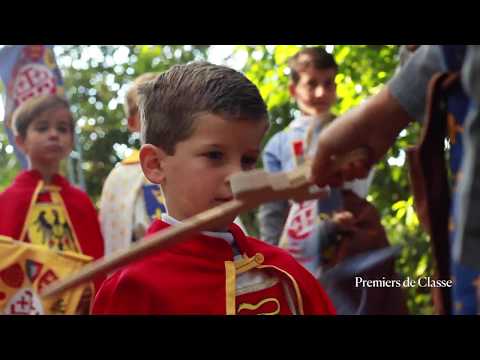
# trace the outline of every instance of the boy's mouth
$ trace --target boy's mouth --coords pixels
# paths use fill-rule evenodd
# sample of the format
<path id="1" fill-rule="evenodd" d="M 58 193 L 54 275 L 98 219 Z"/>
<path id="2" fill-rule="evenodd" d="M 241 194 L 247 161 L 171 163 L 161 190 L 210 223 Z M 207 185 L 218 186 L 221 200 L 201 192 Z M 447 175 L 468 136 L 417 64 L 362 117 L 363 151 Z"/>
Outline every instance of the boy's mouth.
<path id="1" fill-rule="evenodd" d="M 319 108 L 325 108 L 329 106 L 329 103 L 325 102 L 318 102 L 316 103 L 312 103 L 312 107 Z"/>
<path id="2" fill-rule="evenodd" d="M 57 144 L 50 144 L 45 146 L 45 149 L 50 152 L 59 152 L 63 150 L 63 147 L 61 145 Z"/>
<path id="3" fill-rule="evenodd" d="M 215 198 L 215 201 L 220 202 L 227 202 L 232 200 L 235 198 L 232 196 L 228 196 L 230 197 Z"/>

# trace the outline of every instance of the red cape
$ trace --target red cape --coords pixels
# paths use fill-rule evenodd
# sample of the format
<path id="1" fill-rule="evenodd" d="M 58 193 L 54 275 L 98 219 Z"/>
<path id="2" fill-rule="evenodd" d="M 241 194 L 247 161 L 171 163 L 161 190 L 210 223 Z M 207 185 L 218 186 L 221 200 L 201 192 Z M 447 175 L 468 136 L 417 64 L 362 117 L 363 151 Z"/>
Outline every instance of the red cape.
<path id="1" fill-rule="evenodd" d="M 104 255 L 104 245 L 96 210 L 86 193 L 70 184 L 67 179 L 57 174 L 52 178 L 52 185 L 61 187 L 60 194 L 62 197 L 73 225 L 76 234 L 80 244 L 81 253 L 97 259 Z M 20 238 L 22 230 L 33 194 L 38 183 L 42 178 L 40 173 L 34 169 L 29 171 L 22 171 L 15 179 L 13 183 L 0 194 L 0 234 L 16 239 Z"/>
<path id="2" fill-rule="evenodd" d="M 208 236 L 200 233 L 166 250 L 156 252 L 121 269 L 104 282 L 95 299 L 93 310 L 93 314 L 226 314 L 227 310 L 226 261 L 233 261 L 232 248 L 225 240 Z M 237 225 L 231 224 L 229 230 L 233 235 L 241 253 L 251 257 L 259 254 L 263 255 L 263 265 L 272 273 L 291 284 L 296 283 L 297 291 L 297 304 L 301 309 L 300 313 L 309 314 L 336 314 L 332 303 L 313 276 L 285 251 L 261 241 L 246 236 Z M 163 222 L 156 220 L 151 226 L 148 233 L 150 234 L 170 226 Z"/>

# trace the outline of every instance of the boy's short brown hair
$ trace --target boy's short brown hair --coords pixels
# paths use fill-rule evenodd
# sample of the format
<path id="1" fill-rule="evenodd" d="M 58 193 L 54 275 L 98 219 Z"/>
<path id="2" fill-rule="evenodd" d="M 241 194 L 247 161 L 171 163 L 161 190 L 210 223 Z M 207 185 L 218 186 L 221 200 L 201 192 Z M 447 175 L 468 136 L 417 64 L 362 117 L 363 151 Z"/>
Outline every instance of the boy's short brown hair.
<path id="1" fill-rule="evenodd" d="M 312 47 L 306 48 L 301 50 L 292 57 L 289 61 L 290 75 L 292 82 L 296 84 L 299 81 L 300 77 L 299 73 L 309 67 L 313 65 L 315 69 L 321 70 L 333 68 L 336 71 L 338 71 L 338 66 L 332 54 L 328 53 L 324 48 L 319 46 L 320 47 Z"/>
<path id="2" fill-rule="evenodd" d="M 138 111 L 138 87 L 142 84 L 146 82 L 150 81 L 154 79 L 158 76 L 158 73 L 149 72 L 141 75 L 136 78 L 132 83 L 125 96 L 124 106 L 124 110 L 127 117 L 134 116 Z"/>
<path id="3" fill-rule="evenodd" d="M 50 94 L 48 95 L 43 95 L 31 98 L 26 101 L 15 110 L 12 116 L 12 127 L 14 135 L 18 135 L 25 139 L 28 127 L 28 126 L 39 116 L 46 111 L 49 111 L 58 108 L 64 108 L 70 111 L 69 103 L 64 97 L 56 94 Z M 74 122 L 72 116 L 71 127 L 72 135 L 74 128 Z"/>
<path id="4" fill-rule="evenodd" d="M 221 116 L 228 120 L 234 120 L 243 119 L 251 121 L 265 121 L 268 129 L 268 114 L 266 106 L 256 86 L 241 73 L 228 67 L 211 64 L 207 62 L 195 62 L 185 65 L 176 65 L 158 76 L 156 80 L 139 86 L 139 108 L 142 124 L 141 129 L 142 142 L 161 147 L 164 151 L 171 155 L 173 154 L 177 143 L 188 138 L 194 130 L 194 120 L 204 114 L 213 114 Z"/>

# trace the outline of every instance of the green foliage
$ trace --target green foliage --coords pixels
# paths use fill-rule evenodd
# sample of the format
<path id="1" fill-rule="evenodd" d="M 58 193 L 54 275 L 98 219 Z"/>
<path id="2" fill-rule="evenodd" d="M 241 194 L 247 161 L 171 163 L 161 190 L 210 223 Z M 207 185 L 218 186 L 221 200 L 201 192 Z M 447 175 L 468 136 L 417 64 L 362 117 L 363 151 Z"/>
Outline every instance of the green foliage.
<path id="1" fill-rule="evenodd" d="M 64 76 L 67 95 L 72 105 L 72 110 L 77 121 L 77 128 L 83 155 L 83 167 L 87 186 L 87 190 L 94 200 L 98 201 L 104 180 L 115 164 L 124 157 L 128 147 L 134 147 L 138 148 L 140 144 L 138 134 L 131 134 L 127 128 L 127 122 L 123 107 L 124 97 L 130 83 L 139 75 L 146 72 L 159 72 L 164 71 L 176 63 L 183 63 L 198 59 L 206 59 L 206 46 L 159 46 L 137 45 L 133 46 L 61 46 L 58 57 Z"/>
<path id="2" fill-rule="evenodd" d="M 128 132 L 123 107 L 123 100 L 126 90 L 133 79 L 144 72 L 165 70 L 174 64 L 207 59 L 209 46 L 154 45 L 98 46 L 75 45 L 71 46 L 56 46 L 57 59 L 64 75 L 66 92 L 71 104 L 73 114 L 77 120 L 77 131 L 82 151 L 84 173 L 88 192 L 94 202 L 98 201 L 104 179 L 116 163 L 126 155 L 128 147 L 139 147 L 139 137 Z M 431 275 L 432 264 L 429 241 L 418 225 L 418 220 L 414 214 L 404 158 L 404 149 L 415 142 L 420 128 L 415 124 L 403 132 L 383 161 L 377 164 L 375 177 L 369 193 L 369 199 L 378 209 L 391 243 L 404 245 L 402 253 L 397 263 L 397 268 L 402 277 L 416 278 Z M 338 116 L 377 92 L 392 77 L 398 62 L 398 46 L 382 45 L 335 45 L 332 51 L 340 67 L 336 78 L 338 101 L 333 110 Z M 299 112 L 288 92 L 288 76 L 287 59 L 305 45 L 247 46 L 236 46 L 232 57 L 246 54 L 246 61 L 242 68 L 247 77 L 257 85 L 268 106 L 272 125 L 265 139 L 264 144 L 275 133 L 285 128 Z M 7 140 L 2 128 L 0 132 L 0 190 L 9 184 L 19 169 L 11 153 L 6 152 Z M 415 288 L 407 288 L 410 312 L 417 314 L 428 314 L 432 312 L 430 294 Z M 251 235 L 258 235 L 256 211 L 242 214 L 242 219 Z"/>
<path id="3" fill-rule="evenodd" d="M 386 215 L 382 218 L 382 222 L 389 234 L 389 239 L 392 244 L 399 244 L 403 245 L 402 252 L 396 264 L 397 270 L 404 278 L 408 277 L 415 280 L 421 277 L 432 276 L 432 257 L 429 239 L 419 226 L 419 222 L 413 208 L 413 197 L 409 196 L 406 200 L 399 200 L 391 206 L 391 212 Z M 431 302 L 431 294 L 427 288 L 404 288 L 407 293 L 409 310 L 414 314 L 433 314 L 433 309 Z"/>
<path id="4" fill-rule="evenodd" d="M 14 156 L 11 152 L 14 149 L 7 151 L 7 147 L 9 147 L 9 144 L 7 136 L 3 131 L 3 127 L 0 133 L 0 191 L 1 191 L 10 184 L 12 180 L 19 171 L 19 165 Z"/>

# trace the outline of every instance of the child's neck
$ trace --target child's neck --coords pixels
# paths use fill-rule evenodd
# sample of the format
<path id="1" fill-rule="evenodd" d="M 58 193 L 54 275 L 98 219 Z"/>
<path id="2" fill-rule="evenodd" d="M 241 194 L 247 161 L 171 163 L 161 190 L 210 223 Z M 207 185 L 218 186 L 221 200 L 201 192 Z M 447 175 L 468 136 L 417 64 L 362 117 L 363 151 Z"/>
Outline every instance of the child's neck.
<path id="1" fill-rule="evenodd" d="M 312 115 L 304 113 L 301 114 L 305 117 L 307 117 L 319 123 L 324 123 L 330 120 L 332 116 L 329 110 L 327 112 L 319 114 Z"/>
<path id="2" fill-rule="evenodd" d="M 179 220 L 173 216 L 167 213 L 162 213 L 161 216 L 161 220 L 171 225 L 181 224 L 184 220 Z M 209 232 L 210 234 L 217 233 L 229 233 L 229 232 L 228 228 L 223 228 L 219 229 L 206 229 L 205 231 L 201 231 L 208 234 Z"/>
<path id="3" fill-rule="evenodd" d="M 29 170 L 34 170 L 38 171 L 41 175 L 43 180 L 47 185 L 52 183 L 52 180 L 55 174 L 59 173 L 59 164 L 52 165 L 38 164 L 34 164 L 30 163 Z"/>

